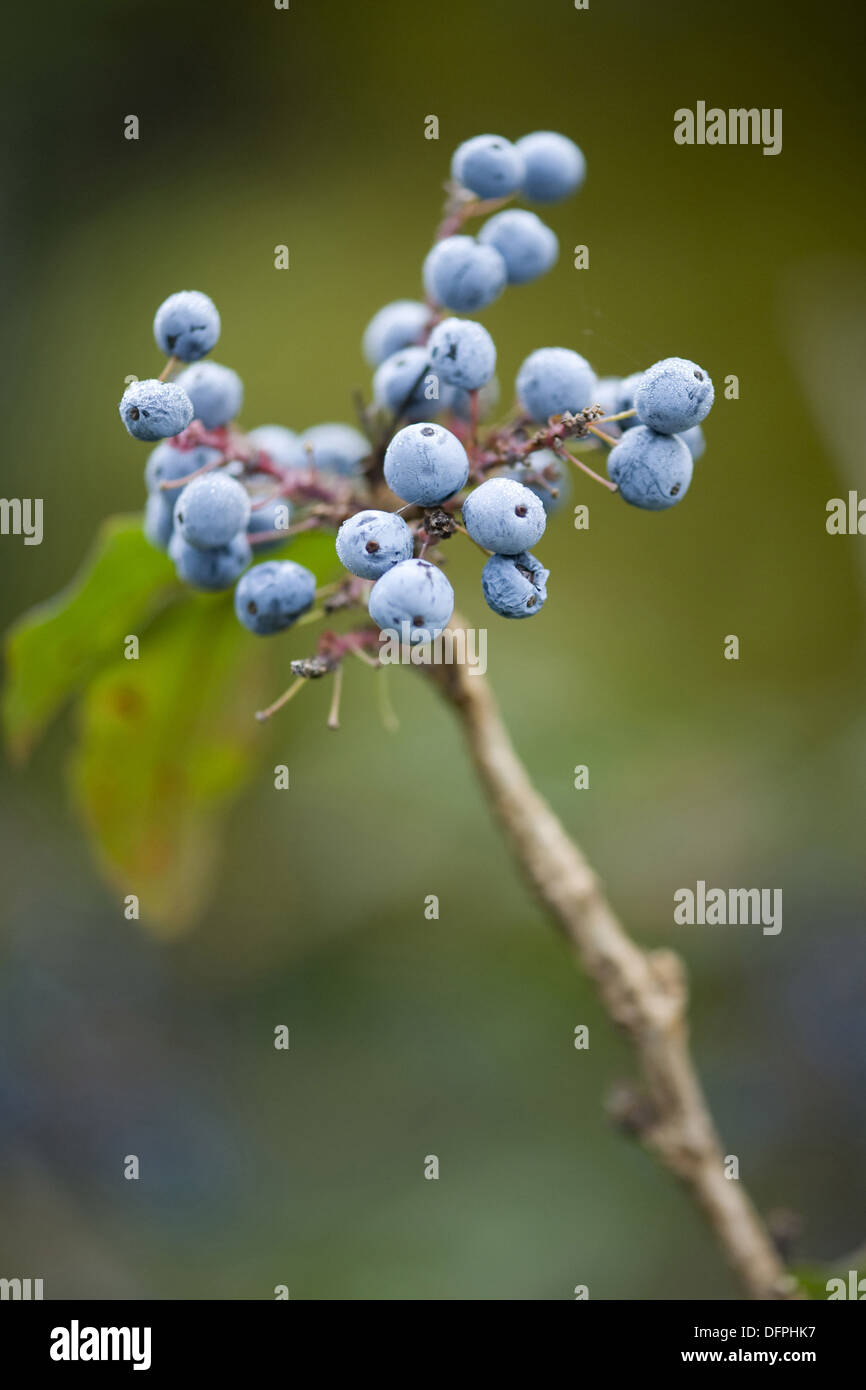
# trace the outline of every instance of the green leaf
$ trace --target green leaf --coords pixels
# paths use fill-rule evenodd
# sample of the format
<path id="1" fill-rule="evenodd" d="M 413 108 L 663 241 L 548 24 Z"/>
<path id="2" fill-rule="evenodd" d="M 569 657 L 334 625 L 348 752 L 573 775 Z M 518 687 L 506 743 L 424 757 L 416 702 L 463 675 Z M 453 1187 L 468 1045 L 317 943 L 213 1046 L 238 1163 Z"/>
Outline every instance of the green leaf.
<path id="1" fill-rule="evenodd" d="M 81 572 L 67 589 L 22 617 L 9 632 L 6 641 L 6 682 L 1 710 L 9 753 L 20 760 L 26 756 L 45 726 L 67 700 L 110 660 L 120 656 L 125 635 L 140 635 L 145 625 L 178 587 L 168 557 L 154 549 L 143 535 L 140 517 L 121 516 L 106 521 Z"/>
<path id="2" fill-rule="evenodd" d="M 93 681 L 82 700 L 80 743 L 72 764 L 73 789 L 105 871 L 122 895 L 138 895 L 142 919 L 168 935 L 189 924 L 207 895 L 218 852 L 220 814 L 249 777 L 254 756 L 265 745 L 264 730 L 254 717 L 268 686 L 262 675 L 271 665 L 268 643 L 251 636 L 237 623 L 230 595 L 196 596 L 165 611 L 141 641 L 138 661 L 118 660 Z"/>
<path id="3" fill-rule="evenodd" d="M 139 517 L 119 517 L 107 522 L 82 573 L 66 591 L 22 618 L 9 635 L 3 712 L 9 747 L 18 757 L 26 754 L 48 721 L 71 696 L 80 696 L 78 739 L 71 763 L 73 793 L 106 876 L 124 895 L 138 895 L 142 918 L 169 933 L 188 925 L 204 900 L 219 849 L 219 822 L 232 797 L 241 789 L 266 738 L 254 712 L 280 692 L 275 670 L 286 640 L 253 638 L 235 619 L 231 594 L 195 595 L 178 586 L 169 560 L 145 541 Z M 290 558 L 310 568 L 322 585 L 341 572 L 331 534 L 312 532 L 298 535 L 266 558 Z M 139 659 L 124 659 L 124 638 L 130 633 L 139 637 Z M 315 648 L 316 630 L 309 633 L 309 653 Z"/>

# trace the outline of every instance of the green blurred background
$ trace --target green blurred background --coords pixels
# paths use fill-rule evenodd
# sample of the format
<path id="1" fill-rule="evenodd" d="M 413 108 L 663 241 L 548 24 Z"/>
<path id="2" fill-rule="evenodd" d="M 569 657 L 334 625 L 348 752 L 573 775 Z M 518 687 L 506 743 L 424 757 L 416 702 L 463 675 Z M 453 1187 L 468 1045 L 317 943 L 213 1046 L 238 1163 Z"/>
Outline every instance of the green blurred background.
<path id="1" fill-rule="evenodd" d="M 863 113 L 856 58 L 861 12 L 797 1 L 705 7 L 593 2 L 375 4 L 90 4 L 16 10 L 4 122 L 4 495 L 45 497 L 43 546 L 2 537 L 4 623 L 69 580 L 105 514 L 141 507 L 144 450 L 124 436 L 114 409 L 126 374 L 159 368 L 149 322 L 165 294 L 190 285 L 211 293 L 224 319 L 217 355 L 246 380 L 245 424 L 351 419 L 351 388 L 369 388 L 359 334 L 381 302 L 416 294 L 453 146 L 473 133 L 561 129 L 583 145 L 590 170 L 581 196 L 549 211 L 564 253 L 546 281 L 507 293 L 482 317 L 496 339 L 506 401 L 519 360 L 541 344 L 574 346 L 603 373 L 626 374 L 670 353 L 697 358 L 717 380 L 739 376 L 740 400 L 717 399 L 688 501 L 663 516 L 630 510 L 587 480 L 572 491 L 592 509 L 588 533 L 561 514 L 542 542 L 552 596 L 537 623 L 490 622 L 489 671 L 523 758 L 606 882 L 614 904 L 641 943 L 676 945 L 693 975 L 693 1045 L 726 1145 L 760 1207 L 800 1213 L 802 1256 L 835 1259 L 864 1238 L 864 806 L 863 621 L 866 539 L 826 535 L 826 500 L 865 485 L 860 408 L 864 362 Z M 189 933 L 170 942 L 124 917 L 68 804 L 65 761 L 76 721 L 64 717 L 27 767 L 3 772 L 4 897 L 0 1176 L 0 1275 L 44 1277 L 46 1297 L 270 1298 L 277 1282 L 306 1299 L 568 1299 L 579 1282 L 596 1298 L 736 1298 L 739 1292 L 687 1198 L 604 1119 L 604 1097 L 634 1066 L 561 942 L 530 898 L 488 817 L 450 714 L 413 671 L 389 673 L 401 731 L 382 731 L 369 672 L 347 672 L 342 733 L 326 732 L 327 690 L 313 688 L 268 731 L 253 785 L 230 813 L 207 908 Z M 783 887 L 784 931 L 674 927 L 672 892 L 700 878 L 722 886 Z M 696 103 L 784 108 L 784 151 L 675 146 L 672 113 Z M 476 553 L 455 547 L 450 572 L 464 613 L 485 624 Z M 273 792 L 274 762 L 291 765 L 292 791 Z M 590 270 L 572 270 L 569 246 L 589 245 Z M 591 790 L 572 790 L 574 764 L 590 765 Z M 122 1180 L 126 1153 L 141 1156 L 141 1181 Z M 722 659 L 725 634 L 740 635 L 740 662 Z M 291 1027 L 291 1051 L 273 1051 L 273 1027 Z M 298 633 L 283 639 L 284 660 L 308 652 Z M 275 244 L 289 244 L 291 270 L 273 270 Z M 141 140 L 123 140 L 126 114 L 140 115 Z M 578 1023 L 590 1025 L 590 1051 L 571 1046 Z M 441 1159 L 439 1183 L 422 1178 L 428 1153 Z M 440 895 L 440 921 L 424 920 L 428 893 Z M 423 139 L 429 113 L 440 117 L 440 141 Z"/>

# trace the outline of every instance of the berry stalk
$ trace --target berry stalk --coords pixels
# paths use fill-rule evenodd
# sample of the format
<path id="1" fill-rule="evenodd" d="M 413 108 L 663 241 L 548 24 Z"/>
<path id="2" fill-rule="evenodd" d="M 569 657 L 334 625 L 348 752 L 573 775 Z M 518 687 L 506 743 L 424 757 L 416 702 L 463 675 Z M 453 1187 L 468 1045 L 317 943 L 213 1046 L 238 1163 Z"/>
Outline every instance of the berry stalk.
<path id="1" fill-rule="evenodd" d="M 804 1296 L 794 1277 L 787 1271 L 765 1225 L 741 1183 L 726 1179 L 723 1149 L 689 1051 L 686 974 L 680 957 L 670 950 L 645 951 L 637 946 L 617 919 L 585 857 L 536 788 L 515 751 L 485 676 L 458 665 L 428 665 L 423 668 L 458 717 L 484 796 L 536 894 L 574 948 L 581 966 L 593 981 L 612 1021 L 624 1030 L 636 1053 L 646 1094 L 632 1094 L 617 1118 L 691 1193 L 750 1299 L 787 1300 Z M 456 614 L 451 627 L 463 626 Z"/>

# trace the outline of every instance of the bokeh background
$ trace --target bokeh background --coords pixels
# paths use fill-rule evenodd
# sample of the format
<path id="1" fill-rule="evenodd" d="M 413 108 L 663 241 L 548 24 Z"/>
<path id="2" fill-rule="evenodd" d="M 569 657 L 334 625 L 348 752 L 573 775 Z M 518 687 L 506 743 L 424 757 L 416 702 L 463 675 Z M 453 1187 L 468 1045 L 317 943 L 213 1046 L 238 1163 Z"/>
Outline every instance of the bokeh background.
<path id="1" fill-rule="evenodd" d="M 674 353 L 740 379 L 740 400 L 717 399 L 689 499 L 664 516 L 637 512 L 578 480 L 571 501 L 591 504 L 588 533 L 561 514 L 542 542 L 552 594 L 540 621 L 490 624 L 489 671 L 523 758 L 606 882 L 613 902 L 640 942 L 680 948 L 693 976 L 693 1045 L 725 1142 L 759 1206 L 800 1214 L 799 1259 L 834 1260 L 862 1242 L 865 1230 L 863 831 L 866 725 L 863 714 L 865 538 L 826 535 L 826 501 L 866 485 L 861 420 L 866 294 L 859 10 L 796 0 L 694 5 L 512 0 L 268 5 L 89 2 L 17 9 L 10 21 L 13 59 L 4 94 L 3 494 L 45 497 L 43 546 L 1 538 L 3 625 L 69 580 L 104 515 L 141 507 L 144 450 L 125 437 L 114 409 L 126 372 L 153 372 L 152 311 L 169 291 L 195 285 L 215 297 L 224 319 L 218 354 L 246 379 L 245 424 L 351 419 L 351 388 L 369 388 L 358 340 L 380 303 L 416 293 L 453 146 L 472 133 L 563 129 L 585 148 L 590 171 L 582 195 L 549 211 L 564 254 L 546 281 L 508 293 L 482 317 L 497 340 L 506 399 L 521 357 L 544 343 L 576 347 L 603 373 L 627 373 Z M 46 1297 L 269 1298 L 278 1282 L 307 1299 L 564 1299 L 585 1282 L 592 1298 L 735 1298 L 739 1292 L 686 1197 L 604 1118 L 605 1098 L 633 1061 L 522 882 L 485 810 L 450 714 L 413 671 L 389 673 L 401 731 L 382 730 L 369 673 L 347 672 L 343 732 L 326 732 L 327 691 L 312 689 L 265 736 L 257 775 L 228 816 L 207 906 L 189 932 L 171 939 L 124 917 L 70 806 L 65 768 L 76 719 L 62 718 L 27 767 L 4 770 L 0 1193 L 0 1275 L 44 1277 Z M 784 889 L 784 930 L 674 927 L 672 893 L 697 881 Z M 672 112 L 697 102 L 784 109 L 784 149 L 676 147 Z M 461 609 L 484 624 L 477 555 L 466 546 L 450 562 Z M 273 792 L 273 762 L 291 764 L 292 791 Z M 569 246 L 589 245 L 590 270 L 572 270 Z M 291 1052 L 273 1051 L 273 1026 L 291 1027 Z M 126 1153 L 141 1156 L 141 1181 L 122 1180 Z M 274 244 L 290 245 L 291 271 L 273 270 Z M 574 764 L 590 765 L 590 790 L 572 789 Z M 740 635 L 740 661 L 722 659 L 725 634 Z M 427 1153 L 440 1156 L 440 1182 L 423 1181 Z M 141 140 L 123 140 L 126 114 L 140 115 Z M 571 1046 L 578 1023 L 590 1026 L 589 1052 Z M 427 114 L 440 117 L 440 141 L 422 138 Z M 423 917 L 428 893 L 440 895 L 440 920 Z"/>

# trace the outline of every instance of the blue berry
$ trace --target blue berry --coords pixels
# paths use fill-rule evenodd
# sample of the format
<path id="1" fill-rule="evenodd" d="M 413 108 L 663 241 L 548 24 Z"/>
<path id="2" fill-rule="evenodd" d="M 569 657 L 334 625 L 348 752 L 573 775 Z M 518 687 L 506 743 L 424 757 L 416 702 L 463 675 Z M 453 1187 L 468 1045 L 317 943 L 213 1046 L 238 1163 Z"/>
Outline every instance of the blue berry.
<path id="1" fill-rule="evenodd" d="M 250 431 L 247 437 L 256 450 L 262 450 L 279 468 L 303 468 L 310 465 L 300 438 L 294 431 L 279 425 L 262 425 Z"/>
<path id="2" fill-rule="evenodd" d="M 393 633 L 403 642 L 415 644 L 435 639 L 447 624 L 453 611 L 454 595 L 451 584 L 439 568 L 422 559 L 407 559 L 390 568 L 377 580 L 370 593 L 368 605 L 370 616 L 383 631 Z"/>
<path id="3" fill-rule="evenodd" d="M 187 392 L 193 404 L 195 415 L 207 429 L 216 429 L 226 425 L 238 416 L 243 400 L 243 385 L 238 375 L 231 368 L 212 362 L 201 362 L 186 368 L 177 379 L 177 383 Z"/>
<path id="4" fill-rule="evenodd" d="M 550 574 L 533 555 L 525 552 L 517 555 L 494 554 L 486 563 L 482 572 L 482 588 L 485 599 L 492 610 L 503 617 L 515 619 L 531 617 L 539 612 L 547 597 L 546 582 Z"/>
<path id="5" fill-rule="evenodd" d="M 326 423 L 311 427 L 302 433 L 301 440 L 309 460 L 318 470 L 347 476 L 358 473 L 361 462 L 368 457 L 371 451 L 370 443 L 356 428 L 340 423 Z"/>
<path id="6" fill-rule="evenodd" d="M 372 318 L 365 329 L 362 341 L 363 354 L 370 365 L 375 367 L 400 350 L 416 344 L 423 335 L 432 315 L 429 306 L 419 301 L 407 300 L 398 300 L 383 306 Z"/>
<path id="7" fill-rule="evenodd" d="M 452 179 L 484 200 L 508 196 L 517 190 L 524 175 L 524 164 L 514 145 L 503 137 L 495 135 L 479 135 L 462 143 L 453 154 L 451 165 Z"/>
<path id="8" fill-rule="evenodd" d="M 178 577 L 193 588 L 205 591 L 220 591 L 231 587 L 252 559 L 251 547 L 245 535 L 241 533 L 233 537 L 227 545 L 205 550 L 190 546 L 175 529 L 169 545 L 169 554 L 175 565 Z"/>
<path id="9" fill-rule="evenodd" d="M 364 510 L 355 514 L 342 524 L 336 537 L 336 551 L 341 562 L 349 572 L 364 579 L 377 579 L 387 570 L 412 556 L 414 540 L 411 530 L 400 515 L 378 510 Z"/>
<path id="10" fill-rule="evenodd" d="M 524 209 L 506 209 L 492 216 L 480 229 L 478 239 L 481 244 L 493 246 L 502 256 L 506 265 L 508 282 L 515 285 L 527 283 L 541 276 L 552 268 L 558 258 L 559 244 L 555 233 L 532 212 Z"/>
<path id="11" fill-rule="evenodd" d="M 210 549 L 228 545 L 235 536 L 246 528 L 250 517 L 250 499 L 243 485 L 223 472 L 211 472 L 191 481 L 180 493 L 175 505 L 174 518 L 177 531 L 186 543 L 198 549 Z"/>
<path id="12" fill-rule="evenodd" d="M 713 383 L 708 374 L 695 363 L 686 359 L 674 357 L 659 361 L 645 371 L 633 397 L 639 422 L 660 433 L 673 434 L 686 430 L 700 423 L 710 411 L 714 398 Z"/>
<path id="13" fill-rule="evenodd" d="M 167 551 L 173 534 L 174 495 L 170 492 L 155 491 L 148 495 L 145 508 L 144 533 L 149 542 L 157 549 Z"/>
<path id="14" fill-rule="evenodd" d="M 704 434 L 700 425 L 696 425 L 684 431 L 680 434 L 680 438 L 685 442 L 692 456 L 693 462 L 698 460 L 703 454 L 706 446 Z"/>
<path id="15" fill-rule="evenodd" d="M 539 131 L 523 137 L 516 143 L 516 148 L 524 163 L 522 190 L 528 199 L 539 202 L 554 202 L 568 197 L 583 185 L 586 172 L 586 160 L 580 148 L 568 138 L 555 132 Z"/>
<path id="16" fill-rule="evenodd" d="M 119 412 L 128 433 L 137 439 L 152 442 L 179 434 L 189 425 L 194 417 L 193 405 L 186 391 L 175 383 L 161 382 L 155 379 L 147 379 L 129 384 L 119 404 Z"/>
<path id="17" fill-rule="evenodd" d="M 492 378 L 496 362 L 496 348 L 488 331 L 480 323 L 451 317 L 443 320 L 431 332 L 427 347 L 431 365 L 445 383 L 469 391 L 480 389 Z"/>
<path id="18" fill-rule="evenodd" d="M 159 444 L 149 455 L 145 470 L 145 481 L 148 492 L 158 491 L 163 482 L 176 482 L 221 457 L 219 450 L 203 446 L 187 450 L 178 449 L 171 441 L 166 440 Z M 163 495 L 170 499 L 172 507 L 179 494 L 179 489 L 165 490 Z"/>
<path id="19" fill-rule="evenodd" d="M 487 480 L 468 495 L 462 506 L 463 521 L 470 536 L 480 545 L 494 552 L 513 555 L 528 549 L 539 540 L 546 527 L 546 514 L 540 499 L 521 483 L 508 478 L 499 477 Z"/>
<path id="20" fill-rule="evenodd" d="M 437 376 L 430 371 L 430 362 L 427 347 L 411 346 L 396 352 L 379 365 L 373 377 L 373 398 L 378 406 L 408 420 L 422 420 L 431 414 L 438 413 L 436 403 L 440 398 L 440 384 Z M 427 395 L 432 394 L 432 405 Z"/>
<path id="21" fill-rule="evenodd" d="M 170 296 L 159 306 L 154 319 L 153 330 L 157 345 L 166 355 L 187 362 L 197 361 L 211 351 L 218 340 L 220 332 L 220 316 L 213 302 L 206 294 L 196 291 L 181 291 Z"/>
<path id="22" fill-rule="evenodd" d="M 272 635 L 289 627 L 312 606 L 315 597 L 316 577 L 310 570 L 292 561 L 268 561 L 254 566 L 241 578 L 236 588 L 234 602 L 235 612 L 240 622 L 251 632 L 257 635 Z"/>
<path id="23" fill-rule="evenodd" d="M 657 433 L 645 426 L 639 425 L 627 433 L 609 453 L 607 463 L 609 475 L 625 501 L 640 508 L 658 510 L 669 508 L 682 500 L 688 489 L 692 477 L 693 461 L 688 447 L 679 436 Z"/>
<path id="24" fill-rule="evenodd" d="M 460 235 L 446 238 L 438 242 L 426 256 L 423 271 L 424 284 L 432 300 L 457 312 L 473 312 L 490 304 L 502 293 L 507 281 L 507 271 L 504 259 L 494 247 L 481 245 L 473 237 Z"/>
<path id="25" fill-rule="evenodd" d="M 567 467 L 552 450 L 540 449 L 531 453 L 524 464 L 516 464 L 497 476 L 512 479 L 523 484 L 540 500 L 548 517 L 563 506 L 571 491 L 571 478 Z"/>
<path id="26" fill-rule="evenodd" d="M 405 502 L 427 506 L 441 503 L 464 486 L 468 478 L 469 462 L 465 449 L 458 438 L 446 429 L 428 422 L 408 425 L 395 435 L 388 446 L 384 461 L 384 475 L 389 488 Z"/>
<path id="27" fill-rule="evenodd" d="M 518 372 L 516 387 L 521 404 L 532 418 L 540 422 L 567 411 L 576 413 L 592 403 L 597 378 L 588 362 L 579 354 L 566 348 L 541 348 L 525 359 Z"/>
<path id="28" fill-rule="evenodd" d="M 284 496 L 270 499 L 260 507 L 252 505 L 246 529 L 248 537 L 271 532 L 287 532 L 291 521 L 291 505 Z M 258 543 L 254 546 L 256 554 L 261 554 L 283 545 L 288 537 L 279 535 L 276 539 Z"/>

